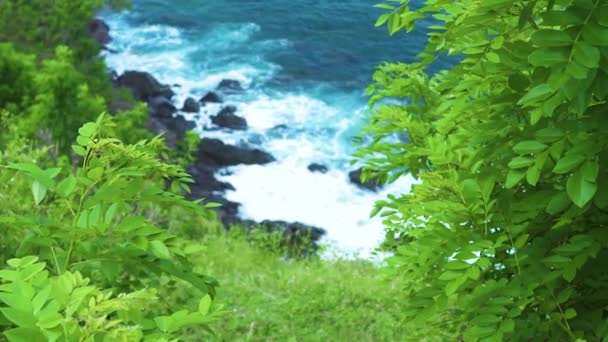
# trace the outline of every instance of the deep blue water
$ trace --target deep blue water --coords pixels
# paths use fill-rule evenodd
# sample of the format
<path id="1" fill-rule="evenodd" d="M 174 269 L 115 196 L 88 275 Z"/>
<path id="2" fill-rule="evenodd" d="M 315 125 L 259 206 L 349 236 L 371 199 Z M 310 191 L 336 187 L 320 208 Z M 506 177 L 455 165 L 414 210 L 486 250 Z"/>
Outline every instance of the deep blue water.
<path id="1" fill-rule="evenodd" d="M 154 24 L 168 25 L 179 28 L 191 41 L 196 42 L 203 34 L 222 28 L 229 31 L 247 23 L 254 23 L 259 26 L 250 43 L 233 47 L 232 54 L 217 54 L 211 45 L 208 49 L 202 41 L 200 48 L 187 57 L 192 65 L 204 65 L 212 60 L 218 63 L 238 63 L 256 53 L 283 67 L 275 80 L 284 81 L 283 86 L 293 86 L 305 81 L 322 81 L 335 83 L 339 86 L 363 89 L 369 83 L 370 77 L 376 65 L 386 61 L 413 61 L 426 39 L 421 29 L 409 35 L 400 34 L 392 37 L 388 35 L 385 27 L 374 28 L 375 19 L 384 11 L 373 7 L 377 0 L 231 0 L 206 0 L 202 1 L 182 0 L 134 0 L 133 22 L 139 25 Z M 264 49 L 262 42 L 285 41 L 289 43 L 289 49 Z"/>
<path id="2" fill-rule="evenodd" d="M 106 55 L 108 64 L 119 72 L 126 70 L 141 70 L 150 72 L 166 84 L 176 84 L 176 107 L 188 96 L 199 98 L 225 78 L 238 79 L 247 90 L 242 93 L 226 96 L 227 103 L 237 106 L 239 114 L 248 121 L 249 129 L 242 133 L 214 129 L 208 118 L 219 110 L 219 106 L 206 106 L 197 114 L 179 114 L 197 122 L 197 131 L 203 136 L 218 137 L 227 142 L 252 145 L 267 150 L 277 158 L 277 162 L 262 166 L 240 166 L 231 168 L 222 179 L 233 184 L 237 190 L 227 193 L 227 199 L 242 203 L 241 216 L 255 220 L 272 219 L 296 221 L 326 228 L 329 241 L 342 250 L 359 251 L 366 255 L 378 244 L 382 236 L 381 221 L 368 219 L 373 203 L 391 193 L 407 192 L 413 180 L 408 176 L 380 193 L 368 193 L 348 183 L 349 159 L 356 146 L 352 142 L 353 136 L 358 135 L 368 116 L 367 100 L 364 90 L 370 82 L 375 66 L 384 62 L 412 62 L 426 41 L 423 29 L 390 37 L 385 28 L 375 28 L 373 24 L 382 11 L 374 8 L 375 0 L 263 0 L 133 0 L 133 10 L 119 14 L 104 13 L 114 39 L 111 47 L 119 53 Z M 313 162 L 325 164 L 331 169 L 327 174 L 310 173 L 306 166 Z M 272 128 L 278 125 L 287 125 L 287 131 L 279 134 Z"/>

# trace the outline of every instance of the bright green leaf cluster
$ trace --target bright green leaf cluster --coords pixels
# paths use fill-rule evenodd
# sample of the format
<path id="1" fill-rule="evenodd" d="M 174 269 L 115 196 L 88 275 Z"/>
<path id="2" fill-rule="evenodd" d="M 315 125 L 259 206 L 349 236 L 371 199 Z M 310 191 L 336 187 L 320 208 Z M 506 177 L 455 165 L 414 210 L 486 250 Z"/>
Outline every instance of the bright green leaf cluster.
<path id="1" fill-rule="evenodd" d="M 368 131 L 373 141 L 357 154 L 380 180 L 393 179 L 407 170 L 421 181 L 409 193 L 378 202 L 373 212 L 383 216 L 389 243 L 396 255 L 388 260 L 387 274 L 401 278 L 408 284 L 402 289 L 410 298 L 404 303 L 406 316 L 421 323 L 420 339 L 433 336 L 435 331 L 451 332 L 455 340 L 475 341 L 544 339 L 597 341 L 608 338 L 608 298 L 608 274 L 604 264 L 608 257 L 608 212 L 608 119 L 608 0 L 542 0 L 426 1 L 423 6 L 413 11 L 405 0 L 398 6 L 378 6 L 389 11 L 379 19 L 379 24 L 387 23 L 390 32 L 409 31 L 418 18 L 434 18 L 428 34 L 429 42 L 413 64 L 387 64 L 380 66 L 369 89 L 374 112 Z M 457 56 L 460 61 L 451 69 L 428 75 L 428 66 L 442 54 Z M 406 132 L 409 141 L 391 144 L 385 139 Z"/>

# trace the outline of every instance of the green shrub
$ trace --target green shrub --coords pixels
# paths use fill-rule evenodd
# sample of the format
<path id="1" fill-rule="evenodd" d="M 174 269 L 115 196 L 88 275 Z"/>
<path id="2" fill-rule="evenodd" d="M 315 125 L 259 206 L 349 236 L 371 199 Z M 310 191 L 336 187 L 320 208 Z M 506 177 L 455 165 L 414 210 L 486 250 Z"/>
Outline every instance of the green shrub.
<path id="1" fill-rule="evenodd" d="M 69 161 L 64 162 L 67 168 L 45 167 L 45 149 L 31 153 L 18 153 L 14 150 L 0 152 L 0 199 L 7 204 L 0 207 L 0 228 L 4 232 L 1 240 L 0 261 L 9 263 L 10 268 L 0 271 L 0 300 L 5 306 L 0 308 L 0 321 L 6 325 L 4 333 L 11 341 L 31 341 L 42 335 L 49 339 L 111 340 L 118 337 L 132 340 L 144 333 L 150 340 L 164 341 L 179 336 L 181 328 L 189 326 L 204 326 L 216 319 L 219 311 L 210 312 L 209 307 L 217 282 L 204 274 L 193 272 L 190 259 L 201 252 L 200 243 L 180 238 L 157 224 L 177 215 L 182 216 L 182 223 L 204 223 L 203 218 L 212 219 L 212 213 L 204 205 L 184 199 L 179 193 L 191 180 L 181 167 L 162 162 L 158 155 L 166 148 L 159 137 L 129 145 L 106 134 L 113 124 L 102 115 L 97 121 L 85 124 L 78 131 L 77 143 L 71 147 L 82 159 L 82 166 L 74 171 Z M 174 304 L 161 308 L 146 302 L 155 299 L 155 288 L 160 288 L 163 277 L 171 277 L 188 282 L 194 289 L 188 293 L 203 296 L 197 311 L 182 310 Z M 112 297 L 110 292 L 126 294 Z M 27 159 L 37 158 L 37 164 Z"/>
<path id="2" fill-rule="evenodd" d="M 373 143 L 358 154 L 381 179 L 392 180 L 408 171 L 421 180 L 408 195 L 393 196 L 378 203 L 375 212 L 382 212 L 390 236 L 400 242 L 395 256 L 391 258 L 385 272 L 404 281 L 402 291 L 407 296 L 403 303 L 404 318 L 418 323 L 418 336 L 433 336 L 440 331 L 468 341 L 576 340 L 599 341 L 608 339 L 608 229 L 608 186 L 607 177 L 608 149 L 608 0 L 469 1 L 429 1 L 414 11 L 402 0 L 396 5 L 380 5 L 389 11 L 380 18 L 377 24 L 387 23 L 390 32 L 411 31 L 418 19 L 432 16 L 436 22 L 430 27 L 429 44 L 413 64 L 387 64 L 379 67 L 370 90 L 372 104 L 378 104 L 368 130 L 374 137 Z M 460 62 L 451 69 L 429 76 L 425 70 L 441 53 L 460 57 Z M 408 132 L 410 143 L 390 143 L 384 138 Z M 399 99 L 399 104 L 379 104 L 385 98 Z"/>

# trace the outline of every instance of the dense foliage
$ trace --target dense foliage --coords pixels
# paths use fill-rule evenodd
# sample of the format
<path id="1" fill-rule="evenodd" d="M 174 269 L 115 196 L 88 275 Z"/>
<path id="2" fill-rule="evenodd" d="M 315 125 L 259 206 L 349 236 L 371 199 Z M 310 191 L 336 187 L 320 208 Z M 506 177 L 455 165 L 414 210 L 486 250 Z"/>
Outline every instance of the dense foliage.
<path id="1" fill-rule="evenodd" d="M 193 272 L 189 258 L 202 250 L 199 243 L 180 238 L 176 235 L 185 223 L 204 225 L 211 213 L 203 205 L 185 199 L 178 193 L 192 181 L 180 167 L 162 162 L 159 155 L 165 147 L 159 138 L 127 146 L 104 132 L 113 124 L 102 116 L 95 122 L 88 123 L 79 129 L 78 141 L 72 148 L 82 159 L 82 165 L 74 171 L 69 163 L 63 167 L 42 168 L 31 162 L 34 156 L 44 160 L 45 149 L 24 154 L 8 149 L 0 168 L 0 198 L 5 204 L 0 210 L 0 225 L 3 231 L 0 260 L 11 267 L 0 272 L 0 277 L 4 282 L 0 292 L 0 302 L 7 306 L 0 308 L 6 326 L 4 333 L 11 341 L 64 340 L 138 340 L 146 334 L 146 340 L 167 341 L 184 327 L 209 323 L 216 316 L 208 311 L 217 284 L 214 279 Z M 155 288 L 161 287 L 164 274 L 187 282 L 192 285 L 191 295 L 199 293 L 202 297 L 197 311 L 177 310 L 179 304 L 174 302 L 165 307 L 152 305 L 158 300 Z M 22 197 L 30 192 L 30 198 Z"/>
<path id="2" fill-rule="evenodd" d="M 414 340 L 447 332 L 450 340 L 551 340 L 606 341 L 608 337 L 608 174 L 608 0 L 509 0 L 457 1 L 427 0 L 423 6 L 412 10 L 407 0 L 378 5 L 388 11 L 378 19 L 378 25 L 386 24 L 391 34 L 413 30 L 418 19 L 432 17 L 428 45 L 413 64 L 387 64 L 380 66 L 369 89 L 375 109 L 369 130 L 374 142 L 358 154 L 369 162 L 367 175 L 390 181 L 409 171 L 421 181 L 410 194 L 395 196 L 378 203 L 374 213 L 383 215 L 395 256 L 389 259 L 386 274 L 403 280 L 403 315 L 419 323 L 409 337 Z M 446 54 L 460 59 L 453 69 L 430 75 L 425 71 L 434 60 Z M 396 143 L 386 139 L 407 132 L 407 141 Z"/>

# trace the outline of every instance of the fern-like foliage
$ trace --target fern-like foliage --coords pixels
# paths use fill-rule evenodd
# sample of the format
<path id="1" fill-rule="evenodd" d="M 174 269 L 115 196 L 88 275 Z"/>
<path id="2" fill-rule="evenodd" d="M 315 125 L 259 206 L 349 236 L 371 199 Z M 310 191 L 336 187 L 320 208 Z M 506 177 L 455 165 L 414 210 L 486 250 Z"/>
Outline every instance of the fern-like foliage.
<path id="1" fill-rule="evenodd" d="M 428 1 L 414 11 L 406 0 L 379 5 L 388 11 L 378 20 L 378 26 L 386 23 L 391 34 L 412 30 L 419 19 L 432 17 L 428 45 L 413 64 L 386 64 L 379 67 L 369 90 L 375 111 L 367 131 L 374 140 L 356 155 L 368 163 L 367 176 L 392 181 L 408 171 L 422 181 L 408 194 L 395 195 L 378 203 L 374 211 L 384 217 L 389 240 L 394 242 L 395 255 L 388 260 L 387 274 L 405 280 L 404 313 L 421 328 L 412 332 L 411 340 L 440 336 L 445 340 L 486 341 L 562 340 L 605 341 L 608 337 L 608 195 L 608 8 L 607 0 L 488 0 Z M 427 68 L 441 53 L 454 56 L 460 61 L 451 69 L 428 75 Z M 408 142 L 397 143 L 386 139 L 407 132 Z"/>
<path id="2" fill-rule="evenodd" d="M 207 324 L 215 319 L 219 311 L 208 312 L 217 283 L 213 278 L 193 271 L 189 257 L 202 251 L 199 244 L 179 237 L 170 231 L 170 225 L 160 227 L 174 212 L 193 223 L 205 218 L 212 219 L 214 215 L 207 209 L 215 204 L 188 201 L 181 194 L 193 180 L 181 167 L 164 162 L 162 157 L 166 148 L 160 136 L 128 145 L 107 134 L 113 130 L 112 118 L 103 115 L 95 122 L 90 122 L 79 128 L 77 142 L 72 149 L 83 160 L 78 170 L 71 170 L 69 161 L 62 167 L 43 168 L 29 159 L 37 154 L 11 154 L 9 150 L 0 154 L 0 199 L 7 204 L 0 208 L 0 228 L 3 232 L 0 261 L 7 262 L 11 268 L 0 272 L 0 300 L 6 307 L 0 309 L 4 319 L 14 327 L 4 332 L 11 341 L 33 341 L 42 336 L 51 340 L 137 340 L 144 335 L 151 340 L 167 340 L 176 336 L 182 327 Z M 192 312 L 170 307 L 161 310 L 152 303 L 156 299 L 154 288 L 161 286 L 161 276 L 170 276 L 188 282 L 195 289 L 193 293 L 203 297 L 200 310 Z M 40 163 L 45 160 L 43 153 L 39 153 Z M 110 293 L 126 293 L 113 297 Z M 29 198 L 23 195 L 31 192 Z"/>

